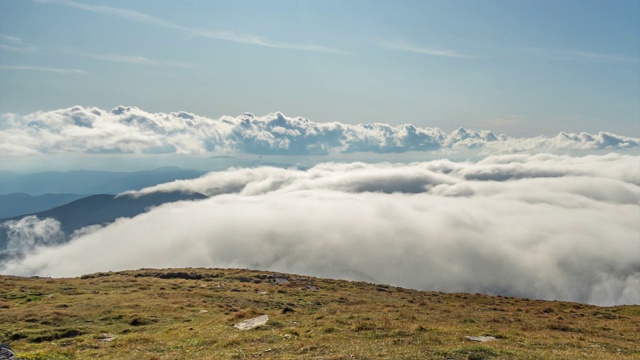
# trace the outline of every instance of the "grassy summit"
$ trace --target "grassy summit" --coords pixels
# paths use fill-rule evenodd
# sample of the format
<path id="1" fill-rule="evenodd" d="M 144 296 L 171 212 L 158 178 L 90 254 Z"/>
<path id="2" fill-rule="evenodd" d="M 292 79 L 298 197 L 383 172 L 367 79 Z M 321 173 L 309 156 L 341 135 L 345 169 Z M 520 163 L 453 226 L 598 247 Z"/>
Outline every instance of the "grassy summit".
<path id="1" fill-rule="evenodd" d="M 380 359 L 640 359 L 640 306 L 599 307 L 576 303 L 519 299 L 513 297 L 425 292 L 381 285 L 236 269 L 142 269 L 133 271 L 99 273 L 78 278 L 53 279 L 0 276 L 0 338 L 11 346 L 20 358 L 31 359 L 106 358 L 123 359 Z M 249 331 L 238 330 L 230 325 L 267 313 L 270 319 L 266 325 Z M 496 340 L 483 343 L 469 341 L 465 336 L 494 336 Z"/>

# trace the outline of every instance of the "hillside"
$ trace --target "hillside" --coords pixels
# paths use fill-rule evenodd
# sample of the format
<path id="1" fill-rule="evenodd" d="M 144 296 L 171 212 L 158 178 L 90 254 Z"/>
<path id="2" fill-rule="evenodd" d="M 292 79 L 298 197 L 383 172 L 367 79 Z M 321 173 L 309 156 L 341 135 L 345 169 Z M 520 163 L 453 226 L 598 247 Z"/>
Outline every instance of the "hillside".
<path id="1" fill-rule="evenodd" d="M 6 220 L 15 220 L 25 216 L 32 215 L 42 219 L 47 218 L 53 218 L 60 222 L 62 230 L 67 234 L 86 226 L 95 225 L 100 225 L 112 222 L 118 218 L 123 217 L 133 217 L 141 213 L 145 212 L 151 207 L 158 206 L 170 202 L 189 200 L 200 200 L 207 197 L 197 193 L 173 192 L 166 193 L 158 193 L 140 196 L 100 194 L 88 196 L 54 208 L 36 213 L 16 217 Z"/>
<path id="2" fill-rule="evenodd" d="M 128 195 L 118 195 L 101 194 L 88 196 L 54 208 L 36 213 L 18 216 L 13 218 L 0 220 L 0 264 L 5 258 L 10 259 L 13 253 L 2 252 L 7 248 L 11 235 L 11 228 L 3 225 L 3 221 L 21 219 L 27 216 L 35 216 L 39 219 L 54 219 L 60 223 L 60 230 L 65 234 L 61 242 L 68 241 L 73 232 L 87 226 L 96 225 L 106 225 L 122 217 L 133 217 L 147 211 L 151 208 L 170 202 L 189 200 L 201 200 L 207 196 L 197 193 L 173 192 L 158 193 L 140 196 Z"/>
<path id="3" fill-rule="evenodd" d="M 61 279 L 0 276 L 0 337 L 11 346 L 20 358 L 31 359 L 111 358 L 116 359 L 379 359 L 631 359 L 640 357 L 640 306 L 599 307 L 576 303 L 520 299 L 510 297 L 417 291 L 382 285 L 235 269 L 142 269 L 134 271 L 111 272 Z M 230 325 L 264 314 L 269 315 L 269 322 L 257 329 L 241 331 Z M 465 336 L 493 336 L 495 340 L 482 343 L 469 340 Z"/>

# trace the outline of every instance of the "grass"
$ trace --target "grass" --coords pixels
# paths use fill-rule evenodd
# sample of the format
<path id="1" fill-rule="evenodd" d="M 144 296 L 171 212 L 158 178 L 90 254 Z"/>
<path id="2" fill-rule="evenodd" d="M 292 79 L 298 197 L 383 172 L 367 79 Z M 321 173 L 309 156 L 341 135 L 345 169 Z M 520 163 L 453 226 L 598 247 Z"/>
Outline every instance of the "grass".
<path id="1" fill-rule="evenodd" d="M 640 359 L 640 306 L 599 307 L 576 303 L 521 299 L 501 296 L 423 292 L 382 285 L 287 275 L 289 283 L 274 285 L 274 273 L 234 269 L 141 269 L 141 270 L 93 274 L 77 278 L 54 279 L 0 276 L 0 337 L 23 359 L 83 359 L 88 358 L 123 359 L 381 359 Z M 264 327 L 242 332 L 230 326 L 240 321 L 265 314 L 271 319 Z M 481 344 L 466 340 L 465 336 L 495 336 L 497 340 Z"/>

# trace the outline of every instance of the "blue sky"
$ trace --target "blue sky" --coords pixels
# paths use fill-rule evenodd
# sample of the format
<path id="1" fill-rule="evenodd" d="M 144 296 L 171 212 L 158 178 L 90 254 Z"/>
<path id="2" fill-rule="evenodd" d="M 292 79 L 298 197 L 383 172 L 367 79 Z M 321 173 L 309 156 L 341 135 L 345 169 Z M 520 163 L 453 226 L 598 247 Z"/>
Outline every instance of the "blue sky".
<path id="1" fill-rule="evenodd" d="M 0 113 L 12 112 L 21 114 L 85 104 L 110 109 L 120 104 L 137 106 L 151 112 L 189 111 L 209 118 L 251 112 L 259 115 L 275 111 L 319 121 L 338 121 L 346 123 L 378 122 L 437 127 L 449 131 L 459 127 L 491 130 L 517 136 L 551 135 L 561 131 L 609 131 L 630 136 L 640 136 L 640 1 L 627 1 L 143 1 L 38 1 L 4 0 L 0 3 Z"/>

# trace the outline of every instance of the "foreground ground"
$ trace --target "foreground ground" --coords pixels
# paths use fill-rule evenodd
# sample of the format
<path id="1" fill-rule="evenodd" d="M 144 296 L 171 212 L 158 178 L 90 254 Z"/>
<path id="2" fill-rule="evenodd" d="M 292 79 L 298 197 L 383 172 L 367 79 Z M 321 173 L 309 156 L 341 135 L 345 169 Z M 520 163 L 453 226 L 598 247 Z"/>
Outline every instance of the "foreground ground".
<path id="1" fill-rule="evenodd" d="M 29 278 L 0 276 L 0 339 L 9 344 L 21 359 L 109 358 L 124 359 L 487 359 L 640 359 L 640 306 L 597 307 L 576 303 L 540 301 L 498 296 L 425 292 L 359 282 L 352 282 L 236 269 L 142 269 L 113 273 L 102 273 L 67 279 Z M 271 318 L 267 324 L 255 330 L 241 331 L 230 325 L 264 314 Z M 494 336 L 496 340 L 483 343 L 469 341 L 465 336 Z"/>

